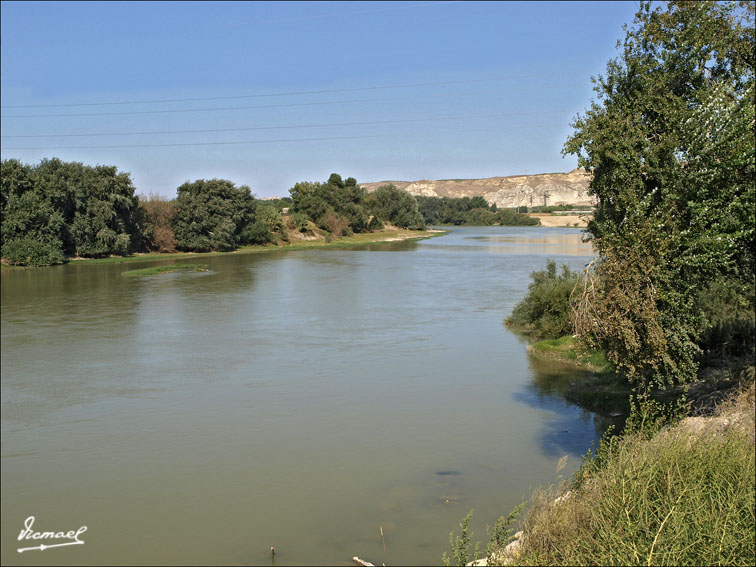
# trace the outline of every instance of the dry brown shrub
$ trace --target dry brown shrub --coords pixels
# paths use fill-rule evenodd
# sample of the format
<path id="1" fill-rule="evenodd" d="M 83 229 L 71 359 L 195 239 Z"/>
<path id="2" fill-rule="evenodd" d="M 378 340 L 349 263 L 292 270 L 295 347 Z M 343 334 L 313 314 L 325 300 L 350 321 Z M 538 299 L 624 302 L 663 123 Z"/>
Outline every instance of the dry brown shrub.
<path id="1" fill-rule="evenodd" d="M 172 220 L 176 213 L 173 201 L 165 197 L 151 193 L 148 197 L 140 196 L 140 203 L 144 210 L 147 223 L 152 226 L 152 237 L 148 247 L 152 250 L 156 250 L 162 252 L 175 252 L 177 243 L 171 224 Z"/>
<path id="2" fill-rule="evenodd" d="M 173 230 L 170 226 L 156 226 L 154 230 L 151 246 L 161 252 L 175 252 L 177 243 Z"/>
<path id="3" fill-rule="evenodd" d="M 349 227 L 349 221 L 345 218 L 332 211 L 328 211 L 323 218 L 322 224 L 326 230 L 327 230 L 335 236 L 341 236 L 346 228 Z"/>

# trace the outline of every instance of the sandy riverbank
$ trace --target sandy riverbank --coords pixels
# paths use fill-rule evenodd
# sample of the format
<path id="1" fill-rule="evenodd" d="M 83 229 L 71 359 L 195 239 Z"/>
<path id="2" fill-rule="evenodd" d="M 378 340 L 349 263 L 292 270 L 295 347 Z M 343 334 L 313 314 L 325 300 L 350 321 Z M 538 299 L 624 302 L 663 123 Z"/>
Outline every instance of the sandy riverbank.
<path id="1" fill-rule="evenodd" d="M 562 215 L 542 214 L 528 213 L 528 216 L 539 219 L 543 227 L 574 227 L 585 228 L 592 215 L 589 213 L 585 215 Z"/>

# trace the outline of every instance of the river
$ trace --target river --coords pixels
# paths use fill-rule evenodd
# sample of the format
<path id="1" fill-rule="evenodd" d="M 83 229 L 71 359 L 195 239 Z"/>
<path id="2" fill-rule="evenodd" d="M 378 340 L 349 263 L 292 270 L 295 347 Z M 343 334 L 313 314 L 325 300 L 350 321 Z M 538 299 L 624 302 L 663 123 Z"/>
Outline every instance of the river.
<path id="1" fill-rule="evenodd" d="M 548 257 L 579 269 L 593 254 L 577 229 L 525 227 L 461 227 L 444 236 L 421 241 L 201 258 L 210 270 L 125 278 L 121 273 L 155 263 L 85 264 L 2 272 L 2 564 L 271 564 L 270 546 L 275 546 L 275 565 L 307 564 L 348 565 L 355 554 L 378 564 L 439 564 L 450 533 L 472 508 L 474 540 L 486 540 L 485 529 L 529 495 L 531 489 L 558 481 L 557 461 L 567 454 L 567 476 L 606 426 L 596 416 L 564 401 L 556 384 L 570 378 L 568 371 L 529 358 L 523 341 L 502 323 L 526 291 L 531 271 L 543 268 Z M 80 537 L 84 544 L 18 553 L 18 536 L 29 516 L 34 516 L 34 530 L 59 532 L 88 527 Z"/>

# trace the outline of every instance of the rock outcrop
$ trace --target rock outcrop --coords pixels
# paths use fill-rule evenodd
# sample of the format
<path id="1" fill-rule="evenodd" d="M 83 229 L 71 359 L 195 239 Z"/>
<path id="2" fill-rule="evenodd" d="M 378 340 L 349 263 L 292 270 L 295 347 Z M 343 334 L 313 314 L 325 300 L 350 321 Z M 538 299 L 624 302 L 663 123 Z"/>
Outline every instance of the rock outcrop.
<path id="1" fill-rule="evenodd" d="M 482 196 L 491 204 L 495 204 L 499 207 L 511 208 L 520 206 L 569 205 L 592 205 L 594 201 L 588 193 L 590 174 L 581 169 L 575 169 L 567 173 L 555 173 L 473 179 L 424 180 L 416 181 L 387 181 L 361 184 L 369 192 L 389 183 L 413 195 L 444 197 L 465 197 Z"/>

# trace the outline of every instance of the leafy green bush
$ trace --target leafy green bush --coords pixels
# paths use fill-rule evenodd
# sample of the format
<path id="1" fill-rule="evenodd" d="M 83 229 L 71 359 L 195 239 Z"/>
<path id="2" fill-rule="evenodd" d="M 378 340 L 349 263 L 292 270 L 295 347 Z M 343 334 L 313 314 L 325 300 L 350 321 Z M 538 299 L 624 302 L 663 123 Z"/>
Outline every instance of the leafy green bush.
<path id="1" fill-rule="evenodd" d="M 0 165 L 2 184 L 0 199 L 2 206 L 2 243 L 18 241 L 9 248 L 16 260 L 27 256 L 34 261 L 48 263 L 57 259 L 57 254 L 53 250 L 60 247 L 62 253 L 86 256 L 99 256 L 111 254 L 127 255 L 131 250 L 142 250 L 145 245 L 145 213 L 134 193 L 134 187 L 128 173 L 118 172 L 116 167 L 101 165 L 93 167 L 77 162 L 65 162 L 55 158 L 42 160 L 37 166 L 24 165 L 17 160 L 4 160 Z M 30 239 L 39 242 L 39 246 L 30 246 Z"/>
<path id="2" fill-rule="evenodd" d="M 503 209 L 499 210 L 495 204 L 489 206 L 485 199 L 480 196 L 459 198 L 416 196 L 419 211 L 428 225 L 462 225 L 485 226 L 497 225 L 516 226 L 531 226 L 540 224 L 539 220 L 509 209 Z"/>
<path id="3" fill-rule="evenodd" d="M 370 211 L 379 218 L 401 228 L 416 229 L 425 229 L 425 222 L 418 209 L 418 204 L 414 196 L 389 184 L 380 187 L 368 196 L 367 202 Z"/>
<path id="4" fill-rule="evenodd" d="M 245 243 L 255 245 L 264 245 L 275 241 L 267 223 L 258 220 L 257 222 L 251 223 L 244 228 L 240 236 L 240 240 Z"/>
<path id="5" fill-rule="evenodd" d="M 454 532 L 450 532 L 449 541 L 452 553 L 451 558 L 444 552 L 442 556 L 443 565 L 448 567 L 452 565 L 464 567 L 470 560 L 476 560 L 480 557 L 479 546 L 477 542 L 472 558 L 470 554 L 471 541 L 473 533 L 469 531 L 469 524 L 473 514 L 472 509 L 465 517 L 460 524 L 461 535 L 455 537 Z"/>
<path id="6" fill-rule="evenodd" d="M 528 216 L 514 211 L 510 209 L 502 209 L 497 212 L 496 219 L 498 224 L 504 226 L 536 226 L 541 224 L 539 219 Z"/>
<path id="7" fill-rule="evenodd" d="M 300 232 L 304 232 L 308 230 L 308 218 L 306 214 L 299 212 L 294 212 L 291 217 L 292 221 L 294 224 L 295 228 L 299 230 Z"/>
<path id="8" fill-rule="evenodd" d="M 555 260 L 548 260 L 545 270 L 536 271 L 531 274 L 532 281 L 528 288 L 528 292 L 524 299 L 515 307 L 511 315 L 506 319 L 507 324 L 526 327 L 534 331 L 539 338 L 550 339 L 556 339 L 566 335 L 572 334 L 573 327 L 571 318 L 570 295 L 578 280 L 578 274 L 572 271 L 564 264 L 560 273 L 557 272 L 557 266 Z"/>
<path id="9" fill-rule="evenodd" d="M 6 259 L 9 263 L 16 265 L 43 266 L 63 263 L 64 259 L 64 255 L 62 249 L 62 245 L 59 241 L 47 242 L 41 241 L 30 236 L 28 237 L 16 238 L 5 243 L 2 247 L 2 257 Z"/>
<path id="10" fill-rule="evenodd" d="M 380 218 L 373 216 L 368 223 L 367 229 L 371 231 L 376 231 L 384 229 L 384 225 Z"/>
<path id="11" fill-rule="evenodd" d="M 365 203 L 367 194 L 364 188 L 358 186 L 356 179 L 349 177 L 344 181 L 339 174 L 333 173 L 325 183 L 315 182 L 300 182 L 290 189 L 293 213 L 302 215 L 337 236 L 341 235 L 346 227 L 357 233 L 367 230 L 368 215 Z M 306 222 L 300 230 L 306 230 Z"/>
<path id="12" fill-rule="evenodd" d="M 255 210 L 255 221 L 265 223 L 271 231 L 280 231 L 283 227 L 283 221 L 281 213 L 274 207 L 268 204 L 262 205 L 258 204 Z"/>
<path id="13" fill-rule="evenodd" d="M 721 278 L 712 282 L 698 294 L 697 303 L 705 320 L 705 327 L 699 343 L 705 358 L 749 355 L 753 360 L 754 351 L 756 316 L 754 308 L 755 293 L 753 282 L 743 284 L 733 280 Z"/>
<path id="14" fill-rule="evenodd" d="M 254 217 L 255 200 L 247 186 L 236 187 L 233 182 L 222 179 L 202 180 L 187 182 L 178 188 L 178 196 L 175 202 L 175 214 L 171 221 L 177 243 L 177 248 L 181 250 L 204 252 L 212 250 L 223 251 L 233 250 L 245 240 L 240 234 Z"/>

